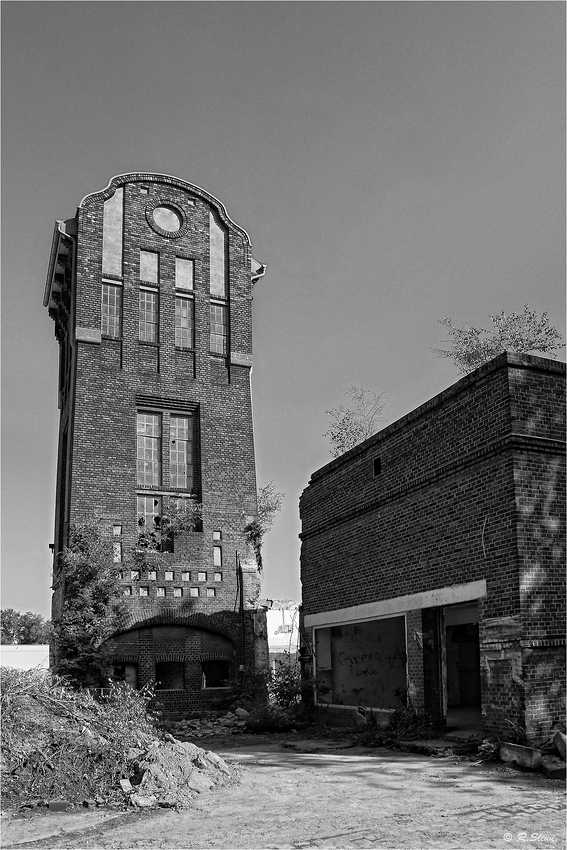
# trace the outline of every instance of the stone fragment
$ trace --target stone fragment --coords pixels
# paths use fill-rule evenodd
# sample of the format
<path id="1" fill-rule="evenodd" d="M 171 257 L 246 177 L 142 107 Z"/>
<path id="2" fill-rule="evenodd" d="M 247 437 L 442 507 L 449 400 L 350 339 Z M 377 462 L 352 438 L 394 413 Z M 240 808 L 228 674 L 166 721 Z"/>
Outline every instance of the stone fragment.
<path id="1" fill-rule="evenodd" d="M 557 731 L 553 737 L 553 742 L 559 754 L 563 761 L 566 761 L 566 747 L 567 739 L 565 735 L 561 731 Z"/>
<path id="2" fill-rule="evenodd" d="M 59 812 L 66 811 L 70 807 L 70 803 L 68 801 L 60 800 L 53 800 L 48 802 L 48 807 L 50 811 L 55 812 Z"/>
<path id="3" fill-rule="evenodd" d="M 246 709 L 238 707 L 234 712 L 237 717 L 242 720 L 249 717 L 249 713 Z"/>
<path id="4" fill-rule="evenodd" d="M 134 805 L 141 808 L 149 808 L 154 806 L 157 804 L 157 800 L 156 796 L 152 794 L 146 795 L 136 792 L 134 792 L 130 798 L 130 802 Z"/>
<path id="5" fill-rule="evenodd" d="M 129 793 L 134 790 L 133 789 L 129 779 L 121 779 L 120 781 L 120 785 L 122 789 L 125 793 Z"/>
<path id="6" fill-rule="evenodd" d="M 502 743 L 500 746 L 500 757 L 502 762 L 510 762 L 522 767 L 534 770 L 538 770 L 541 766 L 542 762 L 541 750 L 516 744 L 510 743 Z"/>
<path id="7" fill-rule="evenodd" d="M 564 780 L 566 777 L 566 765 L 565 761 L 555 756 L 547 755 L 543 755 L 542 760 L 541 771 L 547 778 L 557 780 Z"/>
<path id="8" fill-rule="evenodd" d="M 97 803 L 95 799 L 86 799 L 82 801 L 82 806 L 86 808 L 95 808 L 97 807 Z"/>

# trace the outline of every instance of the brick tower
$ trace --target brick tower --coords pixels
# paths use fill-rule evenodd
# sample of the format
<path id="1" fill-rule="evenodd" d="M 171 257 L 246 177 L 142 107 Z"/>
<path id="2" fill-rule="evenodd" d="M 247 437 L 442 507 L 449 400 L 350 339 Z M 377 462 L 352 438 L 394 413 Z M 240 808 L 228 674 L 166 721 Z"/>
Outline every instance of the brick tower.
<path id="1" fill-rule="evenodd" d="M 208 193 L 177 178 L 156 174 L 135 173 L 113 177 L 106 189 L 85 196 L 72 220 L 56 221 L 44 301 L 54 322 L 60 352 L 59 385 L 60 422 L 56 498 L 53 618 L 60 616 L 65 584 L 58 556 L 67 543 L 70 525 L 96 515 L 114 542 L 115 561 L 124 563 L 121 581 L 121 621 L 110 643 L 117 673 L 138 686 L 157 680 L 166 712 L 214 706 L 243 666 L 260 667 L 268 659 L 262 612 L 258 607 L 259 579 L 256 559 L 243 530 L 257 512 L 250 382 L 252 359 L 252 287 L 265 269 L 252 258 L 249 236 L 229 218 L 223 205 Z M 139 570 L 128 555 L 148 543 L 161 553 L 153 565 L 146 559 Z M 174 520 L 190 516 L 189 524 Z"/>

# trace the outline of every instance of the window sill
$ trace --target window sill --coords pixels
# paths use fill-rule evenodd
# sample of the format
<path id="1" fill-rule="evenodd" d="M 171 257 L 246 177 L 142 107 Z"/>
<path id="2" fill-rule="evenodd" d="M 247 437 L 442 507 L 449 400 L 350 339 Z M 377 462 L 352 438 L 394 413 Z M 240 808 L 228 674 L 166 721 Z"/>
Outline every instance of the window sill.
<path id="1" fill-rule="evenodd" d="M 145 347 L 158 349 L 161 345 L 158 343 L 150 342 L 148 341 L 138 340 L 139 345 Z"/>

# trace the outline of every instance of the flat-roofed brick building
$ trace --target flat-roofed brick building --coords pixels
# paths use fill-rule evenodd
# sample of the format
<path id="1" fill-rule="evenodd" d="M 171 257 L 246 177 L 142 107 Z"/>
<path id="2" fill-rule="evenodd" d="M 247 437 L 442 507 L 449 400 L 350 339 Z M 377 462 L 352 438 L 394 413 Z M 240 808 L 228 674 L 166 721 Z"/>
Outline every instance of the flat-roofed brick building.
<path id="1" fill-rule="evenodd" d="M 532 356 L 504 353 L 407 415 L 314 473 L 300 500 L 303 627 L 314 674 L 326 684 L 316 701 L 335 708 L 333 714 L 349 716 L 361 706 L 390 711 L 408 702 L 455 727 L 476 720 L 486 733 L 511 737 L 525 729 L 529 740 L 538 741 L 565 717 L 565 364 Z"/>

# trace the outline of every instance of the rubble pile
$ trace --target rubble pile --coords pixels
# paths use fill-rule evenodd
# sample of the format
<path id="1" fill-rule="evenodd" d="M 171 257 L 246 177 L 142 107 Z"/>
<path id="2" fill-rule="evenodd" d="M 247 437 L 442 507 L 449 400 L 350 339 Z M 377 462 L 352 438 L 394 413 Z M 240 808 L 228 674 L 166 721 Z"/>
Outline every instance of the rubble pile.
<path id="1" fill-rule="evenodd" d="M 94 694 L 87 690 L 74 690 L 61 680 L 37 671 L 25 671 L 1 668 L 2 695 L 1 764 L 2 807 L 11 809 L 58 805 L 63 810 L 73 804 L 89 806 L 106 805 L 122 808 L 130 804 L 138 807 L 159 805 L 183 809 L 200 791 L 233 782 L 237 777 L 236 771 L 215 754 L 209 753 L 190 743 L 183 743 L 159 730 L 147 714 L 148 695 L 117 685 Z"/>
<path id="2" fill-rule="evenodd" d="M 237 734 L 245 731 L 250 714 L 245 708 L 237 708 L 233 711 L 229 711 L 222 716 L 210 714 L 206 716 L 192 718 L 170 723 L 168 727 L 173 735 L 184 738 L 198 738 L 214 736 L 224 736 Z"/>

